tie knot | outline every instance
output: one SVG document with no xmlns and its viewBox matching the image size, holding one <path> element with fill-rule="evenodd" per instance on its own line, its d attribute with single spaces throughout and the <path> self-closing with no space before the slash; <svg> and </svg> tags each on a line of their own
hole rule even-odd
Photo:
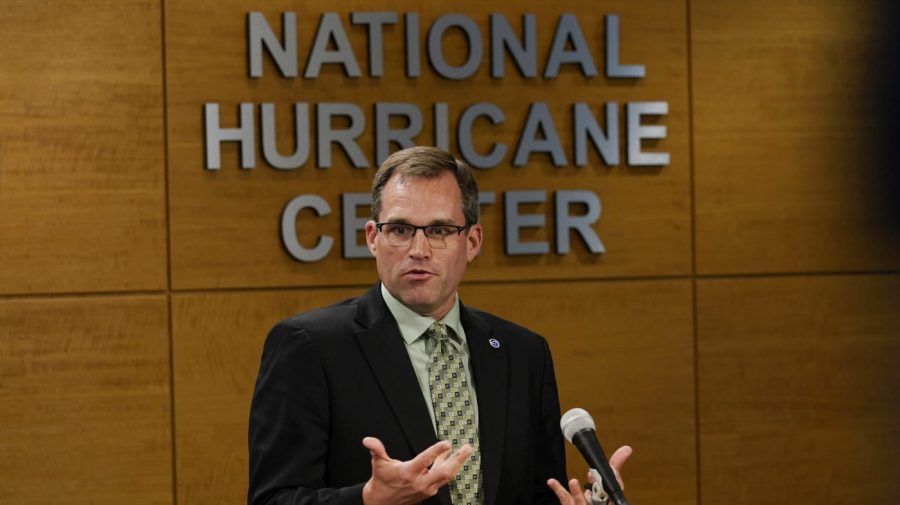
<svg viewBox="0 0 900 505">
<path fill-rule="evenodd" d="M 436 343 L 439 343 L 448 339 L 448 333 L 446 325 L 440 321 L 435 321 L 428 329 L 426 333 L 433 338 L 434 338 Z"/>
</svg>

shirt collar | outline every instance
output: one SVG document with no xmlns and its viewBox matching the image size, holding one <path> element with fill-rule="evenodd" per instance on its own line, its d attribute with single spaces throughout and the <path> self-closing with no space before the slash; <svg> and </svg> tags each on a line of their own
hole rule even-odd
<svg viewBox="0 0 900 505">
<path fill-rule="evenodd" d="M 381 294 L 389 310 L 397 322 L 402 337 L 408 346 L 419 338 L 436 320 L 429 316 L 421 316 L 398 300 L 381 283 Z M 455 301 L 450 310 L 441 321 L 450 328 L 454 330 L 461 342 L 465 343 L 465 334 L 460 323 L 460 308 L 458 295 L 454 293 Z"/>
</svg>

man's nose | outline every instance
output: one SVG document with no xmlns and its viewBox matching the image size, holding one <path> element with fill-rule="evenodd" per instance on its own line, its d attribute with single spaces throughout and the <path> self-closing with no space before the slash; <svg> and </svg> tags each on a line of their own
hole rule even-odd
<svg viewBox="0 0 900 505">
<path fill-rule="evenodd" d="M 419 230 L 415 230 L 411 240 L 409 254 L 414 257 L 428 257 L 430 254 L 430 245 L 423 229 L 420 234 Z"/>
</svg>

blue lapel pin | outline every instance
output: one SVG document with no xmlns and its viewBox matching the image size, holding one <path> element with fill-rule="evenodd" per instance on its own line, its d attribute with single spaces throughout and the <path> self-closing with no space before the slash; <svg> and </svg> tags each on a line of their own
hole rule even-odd
<svg viewBox="0 0 900 505">
<path fill-rule="evenodd" d="M 498 349 L 499 349 L 500 345 L 500 343 L 497 339 L 493 338 L 491 338 L 490 340 L 489 338 L 489 343 L 493 348 Z"/>
</svg>

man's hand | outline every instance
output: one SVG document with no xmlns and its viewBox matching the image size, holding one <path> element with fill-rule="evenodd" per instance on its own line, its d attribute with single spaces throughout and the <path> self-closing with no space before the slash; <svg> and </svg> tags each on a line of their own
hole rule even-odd
<svg viewBox="0 0 900 505">
<path fill-rule="evenodd" d="M 372 476 L 363 488 L 362 500 L 365 505 L 405 505 L 417 503 L 436 494 L 439 488 L 449 482 L 460 471 L 465 461 L 473 454 L 473 448 L 467 443 L 453 454 L 450 442 L 444 441 L 439 442 L 426 449 L 413 459 L 406 462 L 392 459 L 388 456 L 381 441 L 373 437 L 365 437 L 362 442 L 372 455 Z"/>
<path fill-rule="evenodd" d="M 571 479 L 568 483 L 568 490 L 555 479 L 549 479 L 547 483 L 557 496 L 560 501 L 561 505 L 589 505 L 591 502 L 591 492 L 582 490 L 578 479 Z M 631 455 L 633 451 L 631 447 L 627 446 L 623 446 L 616 450 L 609 461 L 611 467 L 621 488 L 625 488 L 620 471 L 624 464 Z M 589 472 L 587 481 L 593 484 L 593 477 Z"/>
</svg>

